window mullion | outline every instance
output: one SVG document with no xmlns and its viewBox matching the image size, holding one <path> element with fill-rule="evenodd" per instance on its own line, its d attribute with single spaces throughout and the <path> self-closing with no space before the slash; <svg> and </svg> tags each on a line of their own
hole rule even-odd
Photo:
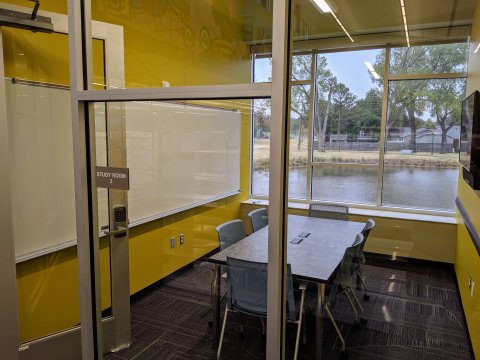
<svg viewBox="0 0 480 360">
<path fill-rule="evenodd" d="M 316 88 L 316 58 L 315 53 L 312 52 L 311 59 L 310 87 L 309 102 L 308 132 L 308 146 L 307 163 L 306 161 L 307 169 L 306 194 L 306 200 L 311 202 L 312 198 L 312 175 L 313 171 L 312 166 L 312 160 L 313 132 L 313 119 L 315 115 L 315 111 L 314 107 Z"/>
<path fill-rule="evenodd" d="M 384 160 L 385 148 L 386 128 L 387 119 L 388 97 L 389 76 L 390 54 L 390 49 L 388 46 L 385 50 L 384 76 L 383 85 L 382 114 L 381 115 L 380 143 L 379 146 L 379 159 L 378 168 L 377 183 L 376 204 L 379 208 L 382 206 L 383 177 L 384 171 Z"/>
</svg>

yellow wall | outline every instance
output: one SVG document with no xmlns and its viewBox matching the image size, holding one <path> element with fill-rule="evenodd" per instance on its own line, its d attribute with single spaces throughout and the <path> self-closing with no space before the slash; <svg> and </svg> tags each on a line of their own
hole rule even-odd
<svg viewBox="0 0 480 360">
<path fill-rule="evenodd" d="M 250 113 L 241 112 L 241 194 L 155 221 L 132 229 L 130 236 L 130 281 L 132 294 L 157 281 L 217 247 L 218 243 L 215 227 L 225 221 L 239 217 L 240 203 L 248 198 L 249 190 L 250 146 Z M 180 48 L 167 39 L 157 34 L 154 23 L 145 27 L 145 14 L 135 18 L 104 8 L 102 1 L 94 1 L 94 18 L 101 21 L 109 20 L 125 27 L 125 75 L 127 86 L 161 86 L 161 80 L 168 80 L 173 85 L 188 85 L 238 83 L 250 83 L 250 63 L 245 52 L 247 47 L 236 38 L 234 51 L 223 50 L 219 33 L 210 32 L 216 44 L 207 50 Z M 75 247 L 17 264 L 17 284 L 21 341 L 28 341 L 78 324 L 80 317 L 79 310 L 78 265 Z M 68 85 L 68 42 L 66 35 L 54 34 L 41 34 L 23 30 L 5 29 L 4 48 L 6 76 Z M 108 244 L 102 239 L 100 253 L 102 310 L 110 305 Z M 94 41 L 94 70 L 95 82 L 103 84 L 103 45 L 101 41 Z M 40 9 L 66 14 L 66 1 L 42 0 Z M 174 235 L 177 239 L 182 232 L 185 236 L 185 244 L 170 250 L 169 239 Z M 23 6 L 29 6 L 22 0 L 7 0 L 6 2 Z M 249 101 L 239 104 L 239 109 L 249 105 Z"/>
<path fill-rule="evenodd" d="M 480 358 L 480 256 L 475 248 L 459 213 L 457 213 L 458 224 L 457 233 L 457 253 L 455 265 L 458 283 L 471 340 L 476 358 Z M 466 96 L 476 90 L 480 90 L 480 53 L 474 54 L 474 50 L 478 45 L 480 41 L 480 6 L 477 5 L 474 16 L 474 20 L 472 28 L 469 56 Z M 458 195 L 477 231 L 480 232 L 480 192 L 474 192 L 464 180 L 460 171 L 459 178 L 459 182 Z M 468 285 L 468 279 L 471 274 L 475 283 L 473 295 L 472 297 Z"/>
</svg>

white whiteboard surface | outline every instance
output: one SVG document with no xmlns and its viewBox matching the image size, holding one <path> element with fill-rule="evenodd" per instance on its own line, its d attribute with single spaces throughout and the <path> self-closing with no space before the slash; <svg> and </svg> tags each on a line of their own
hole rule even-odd
<svg viewBox="0 0 480 360">
<path fill-rule="evenodd" d="M 16 257 L 65 243 L 74 240 L 76 236 L 75 217 L 72 135 L 70 100 L 70 94 L 68 90 L 16 84 L 7 79 L 5 83 L 6 91 L 9 144 L 11 157 L 13 225 Z"/>
<path fill-rule="evenodd" d="M 225 194 L 237 193 L 240 188 L 240 113 L 236 111 L 164 102 L 131 102 L 125 104 L 127 151 L 127 165 L 130 170 L 129 213 L 130 224 L 135 225 L 158 215 L 167 214 L 176 209 L 218 198 Z"/>
<path fill-rule="evenodd" d="M 130 169 L 129 214 L 131 227 L 151 220 L 203 204 L 238 192 L 240 187 L 240 112 L 171 103 L 131 102 L 122 104 L 125 112 L 127 145 L 127 164 Z M 12 209 L 14 225 L 15 253 L 18 262 L 71 246 L 76 243 L 72 137 L 70 101 L 70 94 L 68 90 L 13 83 L 5 80 L 12 181 Z M 95 107 L 97 130 L 97 163 L 102 166 L 106 160 L 105 127 L 103 103 Z M 99 225 L 108 224 L 106 189 L 98 189 Z"/>
</svg>

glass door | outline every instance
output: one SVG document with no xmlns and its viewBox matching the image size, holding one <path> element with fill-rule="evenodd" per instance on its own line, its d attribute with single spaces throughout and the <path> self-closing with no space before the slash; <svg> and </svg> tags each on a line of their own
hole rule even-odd
<svg viewBox="0 0 480 360">
<path fill-rule="evenodd" d="M 6 26 L 0 28 L 0 91 L 2 159 L 0 163 L 2 176 L 2 232 L 7 241 L 2 241 L 1 262 L 3 267 L 2 289 L 9 289 L 10 298 L 5 297 L 2 315 L 5 331 L 0 330 L 9 347 L 5 355 L 9 358 L 21 357 L 58 359 L 81 358 L 79 264 L 76 236 L 76 221 L 74 179 L 74 163 L 71 110 L 67 1 L 43 5 L 37 15 L 49 18 L 55 31 L 49 33 L 37 32 Z M 123 302 L 112 300 L 113 295 L 120 299 L 119 291 L 126 288 L 125 302 L 128 306 L 128 282 L 122 281 L 119 285 L 111 285 L 116 273 L 126 274 L 120 262 L 128 263 L 128 257 L 121 255 L 122 242 L 117 233 L 112 247 L 108 236 L 103 236 L 101 242 L 101 278 L 105 285 L 102 308 L 105 314 L 104 325 L 106 332 L 113 335 L 104 339 L 105 352 L 129 345 L 129 309 L 120 311 Z M 114 48 L 97 21 L 92 44 L 95 88 L 104 88 L 114 72 L 106 56 Z M 126 207 L 121 194 L 106 191 L 100 195 L 101 217 L 102 233 L 109 233 L 109 216 L 114 217 L 113 207 L 120 203 Z M 30 15 L 32 9 L 14 5 L 2 4 L 2 8 L 10 10 L 12 16 Z M 101 160 L 115 162 L 115 158 L 105 152 Z M 116 128 L 113 121 L 108 125 L 112 136 Z M 122 330 L 121 320 L 128 324 L 128 330 Z M 100 150 L 105 137 L 98 140 Z M 109 261 L 114 252 L 116 261 Z"/>
</svg>

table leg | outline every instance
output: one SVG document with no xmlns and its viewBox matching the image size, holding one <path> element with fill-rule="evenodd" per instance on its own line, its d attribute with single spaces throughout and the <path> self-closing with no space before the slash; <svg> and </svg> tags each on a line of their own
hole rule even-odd
<svg viewBox="0 0 480 360">
<path fill-rule="evenodd" d="M 217 349 L 218 341 L 219 343 L 220 327 L 220 265 L 216 264 L 212 264 L 211 289 L 211 298 L 212 318 L 213 324 L 212 328 L 213 338 L 213 349 Z"/>
<path fill-rule="evenodd" d="M 324 303 L 325 285 L 322 283 L 317 283 L 317 292 L 316 315 L 316 325 L 315 340 L 316 338 L 315 347 L 315 359 L 322 359 L 323 335 L 323 315 Z"/>
</svg>

